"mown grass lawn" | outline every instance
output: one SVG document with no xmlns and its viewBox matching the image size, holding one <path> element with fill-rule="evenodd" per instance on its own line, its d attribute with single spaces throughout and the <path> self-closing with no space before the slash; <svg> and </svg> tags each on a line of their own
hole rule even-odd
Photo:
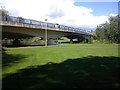
<svg viewBox="0 0 120 90">
<path fill-rule="evenodd" d="M 120 64 L 119 60 L 120 58 L 118 55 L 118 48 L 103 48 L 106 47 L 116 47 L 119 45 L 115 44 L 74 44 L 75 45 L 71 44 L 67 45 L 60 45 L 44 47 L 42 46 L 32 47 L 12 48 L 5 48 L 6 51 L 3 55 L 3 77 L 2 75 L 3 81 L 3 88 L 7 87 L 10 88 L 15 87 L 13 88 L 30 89 L 36 88 L 34 89 L 41 88 L 94 88 L 105 87 L 118 88 L 120 87 L 119 72 Z M 99 48 L 78 48 L 80 47 L 101 47 Z"/>
</svg>

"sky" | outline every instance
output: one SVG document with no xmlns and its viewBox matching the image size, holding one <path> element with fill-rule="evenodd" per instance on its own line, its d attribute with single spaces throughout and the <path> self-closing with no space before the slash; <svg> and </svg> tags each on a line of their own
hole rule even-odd
<svg viewBox="0 0 120 90">
<path fill-rule="evenodd" d="M 48 22 L 61 24 L 64 25 L 75 27 L 78 27 L 84 29 L 94 29 L 98 26 L 97 25 L 107 22 L 105 21 L 108 21 L 109 16 L 114 16 L 118 14 L 118 1 L 120 0 L 0 0 L 0 6 L 5 6 L 4 8 L 9 11 L 10 15 L 15 16 L 19 16 L 24 18 L 37 20 L 40 21 L 45 21 L 45 19 L 48 19 Z"/>
<path fill-rule="evenodd" d="M 104 15 L 108 16 L 112 13 L 113 14 L 117 14 L 118 12 L 118 2 L 75 2 L 74 5 L 79 6 L 83 6 L 88 8 L 92 8 L 93 10 L 92 14 L 96 16 L 100 16 Z M 108 7 L 108 8 L 107 9 L 107 7 Z"/>
</svg>

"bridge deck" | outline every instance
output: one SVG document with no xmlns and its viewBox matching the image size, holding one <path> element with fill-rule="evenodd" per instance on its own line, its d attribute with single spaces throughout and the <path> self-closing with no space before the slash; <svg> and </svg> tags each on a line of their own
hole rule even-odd
<svg viewBox="0 0 120 90">
<path fill-rule="evenodd" d="M 0 25 L 3 26 L 10 26 L 19 27 L 32 28 L 37 29 L 41 29 L 46 30 L 44 29 L 58 31 L 65 32 L 69 32 L 81 34 L 91 36 L 94 34 L 84 31 L 80 30 L 79 28 L 75 28 L 62 25 L 54 24 L 55 23 L 50 23 L 38 21 L 27 19 L 26 19 L 19 17 L 6 16 L 2 16 L 2 21 L 0 21 Z"/>
</svg>

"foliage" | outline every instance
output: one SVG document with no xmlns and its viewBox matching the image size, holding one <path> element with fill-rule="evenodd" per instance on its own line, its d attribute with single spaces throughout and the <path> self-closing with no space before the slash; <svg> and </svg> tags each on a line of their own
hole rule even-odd
<svg viewBox="0 0 120 90">
<path fill-rule="evenodd" d="M 44 40 L 40 40 L 42 39 L 38 37 L 32 37 L 34 38 L 24 39 L 21 40 L 21 44 L 44 44 Z"/>
<path fill-rule="evenodd" d="M 101 25 L 97 26 L 97 28 L 95 32 L 96 34 L 96 36 L 98 40 L 107 41 L 111 43 L 120 43 L 120 31 L 118 25 L 120 21 L 120 20 L 119 16 L 112 16 L 109 18 L 109 22 L 105 22 L 104 24 L 99 24 Z"/>
</svg>

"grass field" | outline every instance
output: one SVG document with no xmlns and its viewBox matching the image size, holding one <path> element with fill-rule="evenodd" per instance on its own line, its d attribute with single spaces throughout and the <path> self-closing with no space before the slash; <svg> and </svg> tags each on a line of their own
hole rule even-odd
<svg viewBox="0 0 120 90">
<path fill-rule="evenodd" d="M 118 55 L 118 48 L 114 48 L 118 46 L 117 44 L 70 44 L 68 45 L 60 45 L 44 47 L 44 46 L 31 47 L 13 48 L 5 48 L 5 52 L 3 55 L 3 76 L 2 74 L 3 82 L 3 88 L 7 87 L 9 88 L 13 87 L 16 88 L 20 88 L 25 90 L 29 89 L 48 88 L 97 88 L 101 87 L 114 88 L 120 88 L 119 72 L 120 66 L 120 61 L 119 63 L 120 58 Z M 84 47 L 89 47 L 87 48 L 82 48 Z M 90 47 L 95 47 L 93 48 L 88 48 Z M 106 47 L 110 47 L 111 48 L 106 48 Z"/>
</svg>

